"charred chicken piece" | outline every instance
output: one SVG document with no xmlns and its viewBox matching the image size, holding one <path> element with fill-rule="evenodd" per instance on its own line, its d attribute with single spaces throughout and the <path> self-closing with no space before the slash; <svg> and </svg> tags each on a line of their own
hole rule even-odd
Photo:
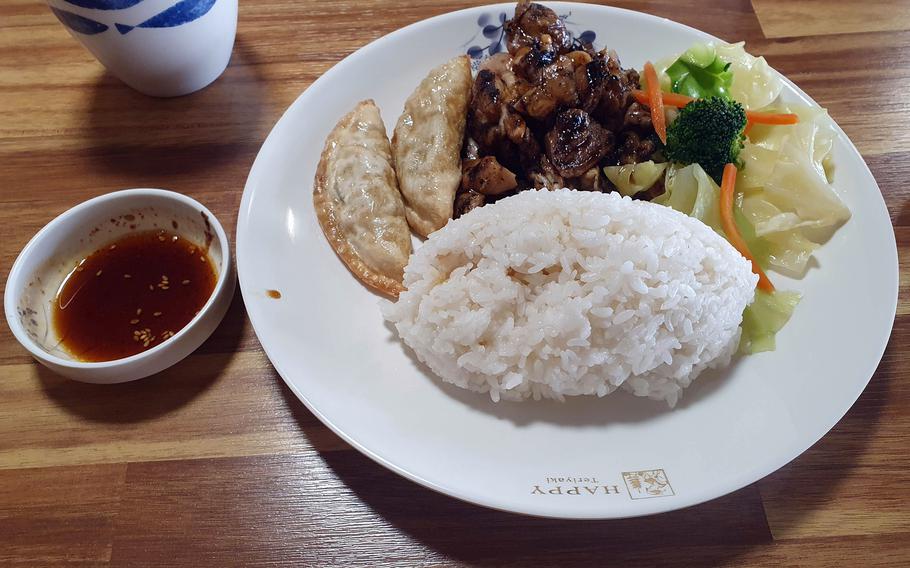
<svg viewBox="0 0 910 568">
<path fill-rule="evenodd" d="M 605 79 L 599 103 L 593 114 L 599 120 L 606 126 L 614 130 L 619 130 L 623 124 L 626 109 L 633 100 L 631 96 L 631 90 L 626 82 L 618 75 L 610 74 Z"/>
<path fill-rule="evenodd" d="M 638 87 L 638 75 L 634 71 L 630 73 L 622 69 L 618 59 L 614 53 L 604 50 L 595 54 L 587 64 L 575 66 L 575 80 L 579 101 L 579 107 L 591 114 L 607 128 L 614 131 L 622 128 L 626 110 L 633 101 L 631 91 Z M 579 56 L 575 56 L 580 61 L 584 60 Z M 573 54 L 580 54 L 584 52 L 573 52 Z"/>
<path fill-rule="evenodd" d="M 650 111 L 642 106 L 638 102 L 633 102 L 626 110 L 623 125 L 647 130 L 653 128 L 651 118 Z"/>
<path fill-rule="evenodd" d="M 505 138 L 501 124 L 506 108 L 506 104 L 503 100 L 502 93 L 504 86 L 501 80 L 494 72 L 484 68 L 478 72 L 473 85 L 467 120 L 467 131 L 478 147 L 481 155 L 494 153 L 498 142 Z"/>
<path fill-rule="evenodd" d="M 572 50 L 572 37 L 566 28 L 564 23 L 553 10 L 542 5 L 530 2 L 526 0 L 520 0 L 516 6 L 514 17 L 506 22 L 505 27 L 508 52 L 514 54 L 520 47 L 533 45 L 535 41 L 542 41 L 546 35 L 561 55 Z"/>
<path fill-rule="evenodd" d="M 479 71 L 473 86 L 467 121 L 467 132 L 477 143 L 481 155 L 494 155 L 502 165 L 515 172 L 536 165 L 540 151 L 539 145 L 524 120 L 503 98 L 504 83 L 493 71 L 487 69 Z"/>
<path fill-rule="evenodd" d="M 591 118 L 589 114 L 580 109 L 566 109 L 557 115 L 554 127 L 545 135 L 545 144 L 548 158 L 560 175 L 569 178 L 580 176 L 597 165 L 598 161 L 613 149 L 614 139 L 613 134 Z"/>
<path fill-rule="evenodd" d="M 648 161 L 658 148 L 655 136 L 642 136 L 638 132 L 631 130 L 626 130 L 620 136 L 620 143 L 616 149 L 615 156 L 610 161 L 619 165 L 626 164 L 630 164 Z"/>
<path fill-rule="evenodd" d="M 598 191 L 602 192 L 606 189 L 605 177 L 599 166 L 595 166 L 579 177 L 574 185 L 579 189 L 587 191 Z"/>
<path fill-rule="evenodd" d="M 462 167 L 463 171 L 461 185 L 461 190 L 465 192 L 471 191 L 490 196 L 500 195 L 517 187 L 515 174 L 500 164 L 494 156 L 486 156 L 479 159 L 465 161 Z"/>
<path fill-rule="evenodd" d="M 603 93 L 604 83 L 608 74 L 605 60 L 602 58 L 595 58 L 584 64 L 577 64 L 575 67 L 575 75 L 576 91 L 579 98 L 580 108 L 586 112 L 591 113 L 598 107 Z"/>
<path fill-rule="evenodd" d="M 507 53 L 498 53 L 483 60 L 478 71 L 487 70 L 492 72 L 505 80 L 506 75 L 513 72 L 512 57 Z"/>
<path fill-rule="evenodd" d="M 553 49 L 551 44 L 543 44 L 536 42 L 530 46 L 522 47 L 514 54 L 512 67 L 516 75 L 520 77 L 531 84 L 538 84 L 542 78 L 543 70 L 557 61 L 559 54 Z"/>
<path fill-rule="evenodd" d="M 456 219 L 468 212 L 478 207 L 482 207 L 485 202 L 485 196 L 479 193 L 472 191 L 467 191 L 458 194 L 455 199 L 454 206 L 454 213 L 453 218 Z"/>
<path fill-rule="evenodd" d="M 561 108 L 578 106 L 578 96 L 576 91 L 574 66 L 571 59 L 561 55 L 555 63 L 544 68 L 541 73 L 537 85 L 525 92 L 516 108 L 526 115 L 539 121 L 546 122 L 554 112 Z"/>
<path fill-rule="evenodd" d="M 545 154 L 540 156 L 539 163 L 534 169 L 530 170 L 528 175 L 531 186 L 537 189 L 549 188 L 550 189 L 562 188 L 567 186 L 566 182 L 550 161 Z"/>
<path fill-rule="evenodd" d="M 480 67 L 480 71 L 486 70 L 492 72 L 500 81 L 499 85 L 501 101 L 511 105 L 532 86 L 524 77 L 519 77 L 514 69 L 512 57 L 507 53 L 498 53 L 484 60 Z"/>
</svg>

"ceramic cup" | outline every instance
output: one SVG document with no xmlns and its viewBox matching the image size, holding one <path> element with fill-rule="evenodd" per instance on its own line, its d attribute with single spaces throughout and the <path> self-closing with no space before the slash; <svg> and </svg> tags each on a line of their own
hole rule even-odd
<svg viewBox="0 0 910 568">
<path fill-rule="evenodd" d="M 134 89 L 151 96 L 170 97 L 192 93 L 208 85 L 222 73 L 229 61 L 235 37 L 239 0 L 47 0 L 49 7 L 61 22 L 109 71 Z"/>
</svg>

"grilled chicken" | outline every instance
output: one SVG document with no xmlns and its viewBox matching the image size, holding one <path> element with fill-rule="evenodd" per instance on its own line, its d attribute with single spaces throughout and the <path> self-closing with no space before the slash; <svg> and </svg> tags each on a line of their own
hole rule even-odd
<svg viewBox="0 0 910 568">
<path fill-rule="evenodd" d="M 467 129 L 469 134 L 477 143 L 481 155 L 494 155 L 502 165 L 514 172 L 532 166 L 537 163 L 540 148 L 531 130 L 518 112 L 508 103 L 503 94 L 506 89 L 504 82 L 492 70 L 484 69 L 479 72 L 475 80 L 468 114 Z"/>
<path fill-rule="evenodd" d="M 559 54 L 567 53 L 572 50 L 573 40 L 564 23 L 553 10 L 542 5 L 521 0 L 516 5 L 514 18 L 506 22 L 505 27 L 508 52 L 513 54 L 520 48 L 544 41 L 551 42 Z"/>
<path fill-rule="evenodd" d="M 485 196 L 479 193 L 472 191 L 468 191 L 457 194 L 455 199 L 454 206 L 454 213 L 453 218 L 456 219 L 475 208 L 483 206 L 485 202 Z"/>
<path fill-rule="evenodd" d="M 494 156 L 486 156 L 480 159 L 464 161 L 461 187 L 462 191 L 472 191 L 486 195 L 499 195 L 517 187 L 517 182 L 514 173 L 501 165 Z"/>
<path fill-rule="evenodd" d="M 560 175 L 564 177 L 579 177 L 596 165 L 599 161 L 613 149 L 614 138 L 613 133 L 605 129 L 587 113 L 580 109 L 566 109 L 559 114 L 552 129 L 546 134 L 545 145 L 548 157 Z"/>
<path fill-rule="evenodd" d="M 504 23 L 508 52 L 494 55 L 482 62 L 473 85 L 469 107 L 465 142 L 462 152 L 462 182 L 455 200 L 455 216 L 526 189 L 568 187 L 592 191 L 609 191 L 611 186 L 601 170 L 602 166 L 645 161 L 659 155 L 660 144 L 654 133 L 649 111 L 634 101 L 631 92 L 641 87 L 637 71 L 623 69 L 615 52 L 607 49 L 596 51 L 591 44 L 576 41 L 553 9 L 522 0 L 517 3 L 514 17 Z"/>
</svg>

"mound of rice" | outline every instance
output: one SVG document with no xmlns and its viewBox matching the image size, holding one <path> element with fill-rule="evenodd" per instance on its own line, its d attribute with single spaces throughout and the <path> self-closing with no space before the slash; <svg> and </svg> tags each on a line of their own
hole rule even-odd
<svg viewBox="0 0 910 568">
<path fill-rule="evenodd" d="M 463 388 L 488 393 L 494 401 L 609 394 L 620 386 L 637 396 L 651 397 L 675 405 L 683 390 L 706 368 L 726 365 L 737 348 L 743 309 L 752 301 L 757 280 L 747 260 L 708 226 L 668 207 L 608 194 L 563 189 L 552 191 L 526 191 L 470 212 L 434 233 L 411 257 L 403 279 L 407 289 L 396 303 L 387 302 L 382 309 L 386 319 L 393 322 L 402 340 L 441 378 Z"/>
</svg>

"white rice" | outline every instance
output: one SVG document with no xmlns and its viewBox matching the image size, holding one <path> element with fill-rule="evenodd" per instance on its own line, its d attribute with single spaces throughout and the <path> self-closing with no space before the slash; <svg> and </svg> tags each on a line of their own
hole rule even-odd
<svg viewBox="0 0 910 568">
<path fill-rule="evenodd" d="M 752 301 L 757 280 L 747 260 L 709 226 L 667 207 L 609 194 L 562 189 L 553 191 L 526 191 L 470 212 L 434 233 L 411 257 L 404 276 L 405 291 L 396 303 L 384 303 L 383 315 L 394 324 L 401 338 L 441 379 L 467 389 L 488 393 L 494 401 L 609 394 L 620 386 L 633 394 L 676 404 L 683 390 L 706 368 L 726 365 L 737 348 L 743 309 Z"/>
</svg>

